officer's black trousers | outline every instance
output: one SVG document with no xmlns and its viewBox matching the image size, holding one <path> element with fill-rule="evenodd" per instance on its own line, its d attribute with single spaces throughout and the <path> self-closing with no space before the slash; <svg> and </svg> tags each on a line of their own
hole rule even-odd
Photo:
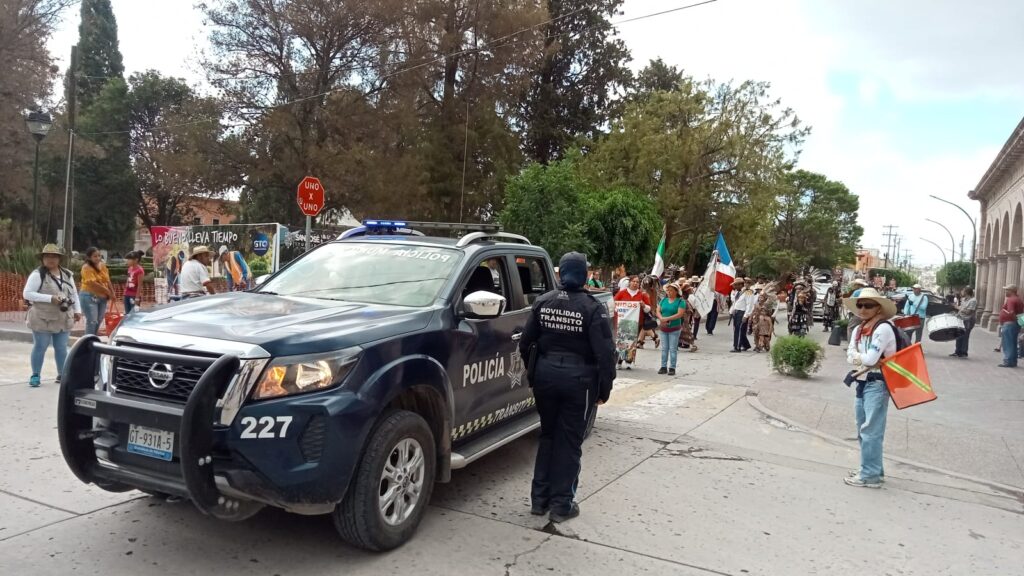
<svg viewBox="0 0 1024 576">
<path fill-rule="evenodd" d="M 732 312 L 732 322 L 734 331 L 733 346 L 733 350 L 746 350 L 751 347 L 747 335 L 748 322 L 744 320 L 745 312 L 741 311 Z"/>
<path fill-rule="evenodd" d="M 541 429 L 531 494 L 533 506 L 548 507 L 554 512 L 567 514 L 574 500 L 581 463 L 582 449 L 588 414 L 595 404 L 593 367 L 589 367 L 580 359 L 570 356 L 541 356 L 538 360 L 533 389 L 541 422 Z"/>
</svg>

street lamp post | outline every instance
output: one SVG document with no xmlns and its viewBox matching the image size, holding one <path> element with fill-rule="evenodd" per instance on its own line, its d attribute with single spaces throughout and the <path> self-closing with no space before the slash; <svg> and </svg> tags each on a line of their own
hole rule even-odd
<svg viewBox="0 0 1024 576">
<path fill-rule="evenodd" d="M 977 238 L 977 229 L 975 221 L 966 210 L 954 203 L 934 195 L 930 195 L 930 197 L 953 206 L 960 210 L 969 220 L 972 225 L 972 252 L 970 281 L 973 289 L 977 290 L 976 282 L 976 278 Z"/>
<path fill-rule="evenodd" d="M 38 198 L 38 181 L 39 159 L 39 149 L 41 141 L 46 137 L 52 126 L 52 117 L 47 113 L 37 110 L 30 112 L 25 119 L 27 128 L 32 135 L 35 141 L 35 152 L 33 182 L 33 199 L 31 233 L 31 237 L 33 242 L 37 241 L 36 233 Z"/>
<path fill-rule="evenodd" d="M 946 226 L 939 222 L 931 219 L 926 219 L 926 221 L 931 222 L 938 225 L 944 229 L 950 237 L 951 243 L 951 260 L 954 261 L 956 260 L 956 245 L 954 237 L 951 232 Z"/>
</svg>

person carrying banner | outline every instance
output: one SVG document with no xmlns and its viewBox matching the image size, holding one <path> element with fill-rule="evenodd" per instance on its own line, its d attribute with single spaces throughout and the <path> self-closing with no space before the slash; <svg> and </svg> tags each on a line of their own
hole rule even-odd
<svg viewBox="0 0 1024 576">
<path fill-rule="evenodd" d="M 896 329 L 888 320 L 897 314 L 895 302 L 881 295 L 875 288 L 862 288 L 858 295 L 844 300 L 845 306 L 861 319 L 861 324 L 854 329 L 847 352 L 847 360 L 858 370 L 867 369 L 860 379 L 854 379 L 854 371 L 847 376 L 846 382 L 848 386 L 856 382 L 855 414 L 861 454 L 859 469 L 844 479 L 846 484 L 857 487 L 880 488 L 884 479 L 883 446 L 890 395 L 880 368 L 882 361 L 898 352 Z"/>
<path fill-rule="evenodd" d="M 647 295 L 640 290 L 640 279 L 636 276 L 631 276 L 626 288 L 619 291 L 615 297 L 615 301 L 625 301 L 638 302 L 641 308 L 638 321 L 638 330 L 632 344 L 627 348 L 618 350 L 618 357 L 617 366 L 621 367 L 624 361 L 626 362 L 626 369 L 630 369 L 632 362 L 635 357 L 636 343 L 635 338 L 639 337 L 639 331 L 645 320 L 646 315 L 651 313 L 651 303 Z M 620 330 L 623 328 L 620 323 Z"/>
<path fill-rule="evenodd" d="M 575 498 L 581 465 L 582 445 L 590 411 L 609 400 L 615 376 L 613 336 L 607 308 L 584 288 L 587 277 L 585 255 L 571 251 L 560 259 L 561 286 L 539 297 L 535 303 L 519 344 L 519 352 L 526 363 L 541 425 L 531 492 L 531 515 L 549 514 L 550 521 L 557 523 L 576 517 L 581 512 Z M 554 320 L 575 319 L 575 323 Z"/>
</svg>

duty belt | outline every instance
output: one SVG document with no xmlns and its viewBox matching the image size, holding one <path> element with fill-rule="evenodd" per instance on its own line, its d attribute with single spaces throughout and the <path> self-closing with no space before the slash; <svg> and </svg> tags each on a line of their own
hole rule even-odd
<svg viewBox="0 0 1024 576">
<path fill-rule="evenodd" d="M 544 353 L 540 356 L 545 360 L 554 364 L 565 366 L 589 366 L 587 359 L 577 354 L 569 353 L 561 353 L 555 352 L 553 353 Z"/>
</svg>

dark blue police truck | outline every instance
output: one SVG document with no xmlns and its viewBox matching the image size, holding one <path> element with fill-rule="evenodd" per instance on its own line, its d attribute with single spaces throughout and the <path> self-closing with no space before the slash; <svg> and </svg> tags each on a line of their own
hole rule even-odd
<svg viewBox="0 0 1024 576">
<path fill-rule="evenodd" d="M 202 512 L 226 520 L 244 520 L 268 504 L 301 514 L 332 514 L 338 533 L 351 544 L 374 551 L 394 548 L 410 538 L 425 512 L 435 481 L 448 482 L 453 471 L 539 427 L 517 344 L 535 298 L 557 285 L 549 254 L 526 239 L 485 225 L 458 238 L 428 237 L 406 222 L 368 221 L 337 240 L 315 248 L 262 282 L 252 291 L 203 297 L 130 314 L 105 345 L 95 337 L 82 338 L 72 349 L 63 375 L 58 410 L 60 443 L 66 463 L 80 480 L 113 492 L 138 489 L 150 494 L 188 497 Z"/>
</svg>

